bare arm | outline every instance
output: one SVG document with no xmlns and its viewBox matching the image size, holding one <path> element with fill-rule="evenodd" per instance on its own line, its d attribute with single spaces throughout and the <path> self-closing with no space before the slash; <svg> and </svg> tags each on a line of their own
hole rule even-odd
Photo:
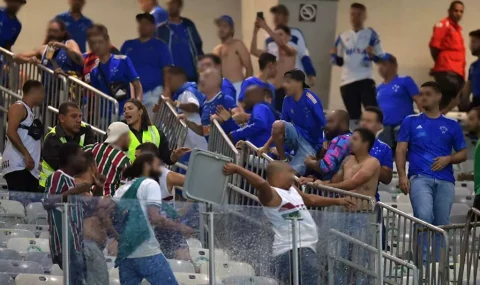
<svg viewBox="0 0 480 285">
<path fill-rule="evenodd" d="M 281 39 L 269 26 L 265 24 L 263 27 L 268 34 L 272 37 L 279 48 L 285 51 L 285 52 L 288 56 L 292 56 L 296 55 L 297 51 L 297 50 L 289 45 L 283 41 Z"/>
<path fill-rule="evenodd" d="M 414 96 L 413 99 L 417 107 L 420 112 L 423 112 L 423 108 L 421 104 L 421 102 L 419 96 Z"/>
<path fill-rule="evenodd" d="M 254 30 L 251 44 L 250 49 L 250 53 L 255 56 L 258 57 L 260 57 L 261 54 L 265 53 L 265 51 L 258 48 L 257 44 L 257 40 L 259 28 L 257 27 L 255 27 Z"/>
<path fill-rule="evenodd" d="M 43 52 L 45 48 L 45 46 L 43 45 L 31 51 L 26 52 L 14 55 L 13 57 L 14 61 L 21 63 L 25 63 L 30 61 L 33 57 L 39 58 L 41 57 Z"/>
<path fill-rule="evenodd" d="M 341 200 L 342 199 L 324 197 L 319 195 L 313 194 L 307 194 L 302 191 L 301 191 L 295 187 L 297 191 L 302 198 L 304 202 L 307 207 L 318 207 L 335 206 L 342 205 Z"/>
<path fill-rule="evenodd" d="M 67 52 L 68 56 L 76 63 L 79 65 L 83 66 L 84 64 L 84 59 L 82 54 L 77 43 L 73 40 L 68 40 L 64 48 Z"/>
<path fill-rule="evenodd" d="M 251 61 L 250 55 L 245 45 L 242 41 L 238 41 L 237 44 L 237 51 L 243 66 L 244 66 L 245 70 L 245 77 L 247 78 L 253 76 L 253 67 Z"/>
<path fill-rule="evenodd" d="M 339 170 L 334 175 L 331 179 L 331 183 L 338 183 L 342 181 L 343 181 L 344 177 L 344 167 L 345 163 L 349 160 L 351 156 L 347 156 L 342 162 L 342 163 Z"/>
<path fill-rule="evenodd" d="M 380 169 L 380 162 L 376 159 L 372 158 L 365 162 L 361 168 L 351 179 L 347 180 L 337 183 L 332 183 L 328 184 L 328 186 L 345 190 L 355 190 L 369 181 Z"/>
<path fill-rule="evenodd" d="M 30 156 L 30 154 L 22 142 L 19 136 L 17 131 L 22 120 L 24 120 L 27 115 L 27 112 L 24 106 L 20 104 L 14 104 L 10 106 L 8 114 L 7 137 L 14 147 L 25 157 Z"/>
<path fill-rule="evenodd" d="M 379 181 L 384 184 L 387 185 L 392 181 L 393 171 L 391 168 L 385 166 L 381 166 L 380 170 Z"/>
<path fill-rule="evenodd" d="M 204 135 L 203 130 L 203 126 L 190 121 L 185 118 L 184 121 L 188 127 L 189 128 L 194 132 L 199 135 L 202 136 Z"/>
<path fill-rule="evenodd" d="M 408 143 L 406 142 L 398 142 L 397 145 L 396 149 L 395 162 L 397 167 L 397 171 L 399 176 L 402 177 L 406 176 L 406 156 L 408 147 Z"/>
<path fill-rule="evenodd" d="M 184 186 L 185 176 L 181 174 L 172 171 L 168 173 L 167 178 L 167 187 L 170 192 L 173 187 L 182 187 Z"/>
<path fill-rule="evenodd" d="M 463 162 L 467 160 L 467 148 L 464 148 L 457 152 L 456 152 L 450 156 L 450 163 L 453 164 L 458 164 Z"/>
<path fill-rule="evenodd" d="M 158 206 L 149 205 L 147 209 L 149 218 L 151 225 L 160 227 L 164 229 L 175 230 L 181 231 L 183 233 L 191 232 L 192 230 L 191 228 L 183 224 L 168 219 L 164 217 L 160 214 L 160 210 Z"/>
<path fill-rule="evenodd" d="M 186 112 L 194 113 L 199 111 L 199 106 L 193 103 L 180 103 L 179 105 L 178 103 L 178 108 Z"/>
<path fill-rule="evenodd" d="M 470 80 L 467 80 L 464 85 L 463 89 L 462 89 L 457 97 L 462 98 L 469 97 L 472 91 L 472 85 Z"/>
<path fill-rule="evenodd" d="M 143 89 L 140 80 L 136 79 L 138 80 L 133 81 L 132 83 L 134 91 L 134 98 L 140 101 L 142 101 L 143 93 Z"/>
</svg>

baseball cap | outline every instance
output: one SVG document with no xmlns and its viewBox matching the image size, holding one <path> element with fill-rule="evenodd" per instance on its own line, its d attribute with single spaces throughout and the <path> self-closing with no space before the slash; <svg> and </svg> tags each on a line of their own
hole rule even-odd
<svg viewBox="0 0 480 285">
<path fill-rule="evenodd" d="M 231 26 L 232 27 L 234 27 L 234 22 L 232 17 L 228 15 L 222 15 L 222 16 L 216 19 L 215 20 L 215 24 L 219 25 L 217 24 L 220 22 L 225 22 Z"/>
<path fill-rule="evenodd" d="M 104 143 L 114 143 L 123 135 L 127 133 L 129 133 L 130 129 L 129 129 L 128 125 L 122 122 L 115 122 L 111 124 L 110 124 L 107 130 L 107 138 Z"/>
<path fill-rule="evenodd" d="M 276 14 L 282 14 L 287 16 L 289 15 L 289 11 L 285 5 L 281 4 L 274 6 L 270 8 L 270 12 Z"/>
<path fill-rule="evenodd" d="M 284 77 L 287 77 L 297 81 L 303 82 L 303 88 L 310 88 L 310 86 L 309 85 L 305 83 L 306 77 L 304 72 L 298 69 L 292 69 L 294 70 L 287 71 L 284 75 Z"/>
<path fill-rule="evenodd" d="M 391 54 L 389 53 L 385 53 L 384 55 L 380 57 L 380 61 L 382 61 L 389 62 L 393 64 L 398 65 L 397 58 Z"/>
<path fill-rule="evenodd" d="M 141 14 L 137 14 L 136 17 L 137 22 L 143 19 L 147 20 L 148 21 L 153 24 L 155 24 L 155 20 L 154 16 L 149 13 L 139 13 Z"/>
</svg>

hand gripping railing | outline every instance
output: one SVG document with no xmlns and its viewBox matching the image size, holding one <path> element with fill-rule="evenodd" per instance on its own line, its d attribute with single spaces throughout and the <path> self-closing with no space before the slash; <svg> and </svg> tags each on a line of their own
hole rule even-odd
<svg viewBox="0 0 480 285">
<path fill-rule="evenodd" d="M 443 285 L 448 283 L 448 247 L 446 243 L 449 241 L 448 233 L 444 230 L 405 213 L 391 206 L 378 202 L 376 205 L 380 216 L 386 227 L 386 252 L 403 260 L 412 261 L 419 269 L 419 283 L 435 285 L 439 284 Z M 391 272 L 385 272 L 385 276 L 393 273 Z"/>
</svg>

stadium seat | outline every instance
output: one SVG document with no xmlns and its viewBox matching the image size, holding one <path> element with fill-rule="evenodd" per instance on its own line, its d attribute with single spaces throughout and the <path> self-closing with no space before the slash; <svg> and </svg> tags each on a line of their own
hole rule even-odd
<svg viewBox="0 0 480 285">
<path fill-rule="evenodd" d="M 205 274 L 197 274 L 181 273 L 175 272 L 175 279 L 176 277 L 178 283 L 182 285 L 198 285 L 209 284 L 209 276 Z M 219 278 L 217 276 L 215 284 L 222 284 Z"/>
<path fill-rule="evenodd" d="M 26 213 L 27 219 L 28 224 L 37 224 L 46 225 L 47 223 L 47 212 L 44 208 L 42 203 L 40 202 L 35 202 L 27 205 L 26 209 Z"/>
<path fill-rule="evenodd" d="M 187 261 L 168 259 L 168 261 L 173 272 L 174 272 L 195 273 L 195 269 L 193 265 L 193 264 L 188 261 Z"/>
<path fill-rule="evenodd" d="M 278 282 L 275 280 L 270 278 L 253 276 L 231 276 L 233 277 L 228 277 L 224 279 L 222 284 L 225 285 L 278 285 Z"/>
<path fill-rule="evenodd" d="M 255 276 L 255 271 L 251 265 L 246 263 L 236 262 L 227 262 L 215 261 L 215 276 L 221 279 L 224 279 L 228 277 L 235 276 Z M 200 267 L 200 273 L 209 275 L 209 263 L 202 263 Z"/>
<path fill-rule="evenodd" d="M 63 285 L 63 276 L 44 275 L 40 274 L 19 274 L 15 279 L 15 284 L 18 285 Z"/>
<path fill-rule="evenodd" d="M 51 267 L 50 274 L 52 275 L 59 276 L 63 276 L 63 271 L 58 264 L 53 264 L 52 269 Z"/>
<path fill-rule="evenodd" d="M 14 225 L 18 223 L 24 223 L 26 219 L 25 212 L 25 208 L 20 202 L 11 200 L 0 200 L 0 221 L 6 222 L 7 226 Z"/>
<path fill-rule="evenodd" d="M 0 284 L 5 285 L 15 285 L 15 282 L 13 278 L 9 275 L 5 273 L 0 273 Z M 31 285 L 33 285 L 32 283 Z"/>
<path fill-rule="evenodd" d="M 186 240 L 187 244 L 189 248 L 202 248 L 202 244 L 201 244 L 200 240 L 194 238 L 190 238 Z"/>
<path fill-rule="evenodd" d="M 451 210 L 450 217 L 450 224 L 461 223 L 465 223 L 468 212 L 470 208 L 467 204 L 454 203 Z"/>
<path fill-rule="evenodd" d="M 44 225 L 26 224 L 17 224 L 12 228 L 19 229 L 23 229 L 28 230 L 35 233 L 45 231 L 49 232 L 49 225 Z"/>
<path fill-rule="evenodd" d="M 36 236 L 37 238 L 44 239 L 49 239 L 50 235 L 51 234 L 47 231 L 43 231 L 39 232 L 38 236 Z"/>
<path fill-rule="evenodd" d="M 204 262 L 208 262 L 209 258 L 209 251 L 208 249 L 198 248 L 190 248 L 189 251 L 194 265 L 197 266 Z M 215 249 L 215 254 L 216 262 L 226 261 L 230 260 L 228 256 L 223 250 L 219 249 Z"/>
<path fill-rule="evenodd" d="M 21 254 L 25 254 L 31 252 L 50 252 L 49 245 L 49 240 L 47 239 L 25 238 L 12 238 L 8 240 L 7 244 L 7 248 L 13 249 L 21 253 Z"/>
<path fill-rule="evenodd" d="M 22 256 L 16 251 L 12 249 L 1 248 L 0 251 L 0 260 L 15 260 L 20 261 L 22 260 Z"/>
<path fill-rule="evenodd" d="M 29 252 L 25 257 L 25 261 L 29 261 L 38 263 L 38 264 L 42 265 L 42 266 L 46 272 L 49 272 L 53 266 L 51 254 L 47 252 Z"/>
<path fill-rule="evenodd" d="M 35 234 L 27 230 L 15 229 L 0 229 L 0 246 L 5 247 L 8 241 L 12 238 L 35 238 Z"/>
<path fill-rule="evenodd" d="M 14 278 L 19 274 L 23 273 L 32 274 L 44 274 L 44 270 L 43 267 L 39 264 L 34 262 L 20 261 L 4 260 L 0 260 L 0 272 L 3 272 L 8 274 L 13 278 Z"/>
<path fill-rule="evenodd" d="M 109 285 L 120 285 L 120 281 L 119 278 L 112 278 L 110 275 L 109 278 Z"/>
<path fill-rule="evenodd" d="M 105 262 L 106 260 L 108 270 L 110 270 L 114 268 L 114 264 L 116 259 L 116 257 L 109 256 L 105 256 Z"/>
</svg>

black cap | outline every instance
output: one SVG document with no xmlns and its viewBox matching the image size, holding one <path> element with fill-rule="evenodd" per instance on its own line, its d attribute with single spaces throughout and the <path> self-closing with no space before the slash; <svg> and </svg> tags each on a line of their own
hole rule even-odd
<svg viewBox="0 0 480 285">
<path fill-rule="evenodd" d="M 304 72 L 298 69 L 292 69 L 294 70 L 287 71 L 284 75 L 284 77 L 287 77 L 297 81 L 299 81 L 303 83 L 303 88 L 310 88 L 310 86 L 309 85 L 305 83 L 306 77 Z"/>
<path fill-rule="evenodd" d="M 147 20 L 148 21 L 153 24 L 155 24 L 155 20 L 154 16 L 149 13 L 140 13 L 142 14 L 137 14 L 136 17 L 137 22 L 143 19 Z"/>
<path fill-rule="evenodd" d="M 280 4 L 275 6 L 274 6 L 270 8 L 270 12 L 276 14 L 282 14 L 286 16 L 290 15 L 289 14 L 289 11 L 285 5 Z"/>
</svg>

